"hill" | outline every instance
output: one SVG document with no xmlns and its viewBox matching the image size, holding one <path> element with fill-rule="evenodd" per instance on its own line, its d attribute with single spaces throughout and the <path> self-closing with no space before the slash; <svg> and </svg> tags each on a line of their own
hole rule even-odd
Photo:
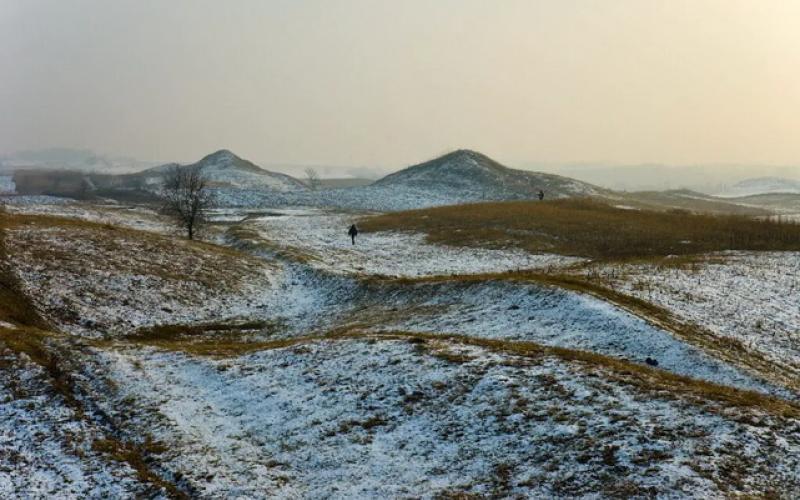
<svg viewBox="0 0 800 500">
<path fill-rule="evenodd" d="M 429 161 L 403 169 L 366 186 L 331 187 L 314 191 L 294 191 L 282 193 L 266 192 L 253 189 L 219 190 L 218 197 L 223 205 L 244 207 L 313 206 L 375 211 L 396 211 L 486 201 L 501 201 L 535 199 L 539 191 L 543 191 L 547 199 L 592 196 L 611 196 L 612 192 L 577 180 L 556 175 L 511 169 L 478 152 L 461 149 Z"/>
<path fill-rule="evenodd" d="M 761 177 L 746 179 L 735 184 L 716 196 L 729 197 L 744 197 L 762 194 L 779 193 L 800 193 L 800 181 L 786 178 L 776 177 Z"/>
<path fill-rule="evenodd" d="M 187 166 L 200 169 L 207 178 L 217 187 L 229 187 L 245 189 L 267 189 L 279 191 L 288 191 L 305 190 L 306 186 L 303 182 L 288 175 L 265 170 L 250 161 L 241 158 L 230 151 L 223 149 L 210 154 L 195 163 Z M 136 175 L 144 179 L 146 185 L 152 185 L 161 182 L 161 178 L 165 172 L 177 164 L 171 163 L 143 171 Z"/>
<path fill-rule="evenodd" d="M 525 199 L 535 197 L 541 189 L 547 198 L 560 198 L 601 194 L 603 190 L 592 185 L 573 179 L 552 174 L 511 169 L 478 152 L 462 149 L 447 154 L 435 159 L 410 167 L 389 175 L 375 182 L 372 186 L 402 188 L 411 190 L 436 191 L 475 200 Z"/>
<path fill-rule="evenodd" d="M 757 220 L 747 216 L 694 214 L 684 211 L 660 211 L 618 208 L 595 200 L 577 199 L 540 202 L 521 201 L 441 207 L 386 214 L 361 220 L 358 225 L 364 232 L 393 231 L 409 231 L 424 232 L 431 243 L 480 248 L 518 248 L 534 254 L 545 252 L 595 259 L 618 259 L 660 257 L 735 250 L 772 251 L 800 250 L 800 225 L 768 220 Z"/>
</svg>

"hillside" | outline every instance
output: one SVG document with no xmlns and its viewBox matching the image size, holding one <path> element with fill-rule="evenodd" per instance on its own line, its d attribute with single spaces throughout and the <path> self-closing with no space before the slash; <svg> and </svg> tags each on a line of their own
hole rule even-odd
<svg viewBox="0 0 800 500">
<path fill-rule="evenodd" d="M 620 273 L 611 263 L 505 248 L 442 246 L 425 240 L 424 231 L 364 232 L 353 246 L 344 231 L 356 215 L 318 210 L 225 213 L 236 221 L 211 228 L 225 246 L 173 238 L 170 222 L 154 211 L 78 203 L 55 206 L 10 205 L 0 212 L 0 285 L 0 434 L 5 452 L 0 457 L 0 498 L 418 498 L 650 498 L 660 494 L 691 498 L 792 497 L 800 486 L 798 368 L 796 252 L 747 252 L 683 268 L 644 261 L 624 261 L 634 274 Z M 589 201 L 495 203 L 530 206 L 537 210 Z M 637 284 L 652 273 L 654 296 Z M 700 287 L 694 273 L 701 272 L 712 286 Z M 620 209 L 635 222 L 648 215 Z M 609 287 L 617 283 L 636 299 Z M 725 315 L 697 314 L 715 308 Z"/>
<path fill-rule="evenodd" d="M 760 177 L 743 180 L 735 184 L 723 192 L 717 194 L 717 196 L 726 197 L 743 197 L 763 194 L 778 193 L 800 193 L 800 181 L 796 180 L 778 177 Z"/>
<path fill-rule="evenodd" d="M 430 161 L 409 167 L 389 175 L 369 185 L 278 193 L 252 189 L 225 189 L 218 192 L 218 198 L 225 206 L 250 207 L 311 206 L 376 211 L 396 211 L 484 201 L 498 201 L 535 199 L 541 189 L 547 199 L 586 196 L 611 196 L 612 192 L 577 180 L 555 175 L 511 169 L 478 152 L 467 150 L 458 150 Z"/>
<path fill-rule="evenodd" d="M 521 199 L 534 197 L 541 189 L 547 198 L 558 198 L 599 194 L 603 190 L 589 184 L 572 179 L 555 175 L 511 169 L 480 153 L 469 150 L 458 150 L 440 157 L 402 170 L 384 177 L 372 185 L 382 187 L 392 187 L 416 190 L 437 191 L 459 195 L 473 196 L 477 199 Z"/>
<path fill-rule="evenodd" d="M 616 259 L 661 257 L 733 250 L 768 250 L 775 251 L 800 250 L 800 225 L 730 215 L 719 216 L 684 212 L 645 210 L 614 207 L 595 200 L 553 200 L 541 202 L 521 201 L 498 203 L 484 203 L 391 213 L 361 220 L 359 226 L 364 232 L 395 231 L 413 231 L 425 233 L 430 243 L 481 248 L 520 249 L 536 254 L 544 252 L 596 259 Z"/>
<path fill-rule="evenodd" d="M 306 190 L 304 183 L 288 175 L 265 170 L 251 162 L 241 158 L 230 151 L 223 149 L 210 154 L 195 163 L 187 166 L 200 169 L 207 178 L 217 187 L 229 187 L 247 189 L 267 189 L 279 191 L 287 191 Z M 149 169 L 137 175 L 144 178 L 146 184 L 150 185 L 161 182 L 162 175 L 177 164 L 173 163 Z"/>
</svg>

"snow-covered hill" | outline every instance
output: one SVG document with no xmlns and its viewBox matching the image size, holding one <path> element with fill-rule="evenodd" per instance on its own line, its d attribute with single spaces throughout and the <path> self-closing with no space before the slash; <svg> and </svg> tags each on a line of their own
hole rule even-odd
<svg viewBox="0 0 800 500">
<path fill-rule="evenodd" d="M 728 197 L 739 197 L 773 193 L 800 193 L 800 181 L 791 179 L 776 177 L 762 177 L 746 179 L 735 184 L 723 192 L 717 194 L 717 196 Z"/>
<path fill-rule="evenodd" d="M 200 169 L 205 176 L 217 187 L 229 187 L 243 189 L 266 189 L 285 192 L 303 190 L 308 189 L 303 182 L 288 175 L 265 170 L 251 162 L 241 158 L 230 151 L 223 149 L 208 155 L 197 162 L 187 166 Z M 161 183 L 163 174 L 178 164 L 172 163 L 149 169 L 139 174 L 145 178 L 145 183 L 151 185 Z"/>
<path fill-rule="evenodd" d="M 514 199 L 535 197 L 540 190 L 549 198 L 557 198 L 598 194 L 601 190 L 589 184 L 569 178 L 554 175 L 508 168 L 480 153 L 469 150 L 458 150 L 440 157 L 405 169 L 382 178 L 373 185 L 377 187 L 393 187 L 399 189 L 437 192 L 442 194 L 481 199 Z"/>
<path fill-rule="evenodd" d="M 574 179 L 548 174 L 510 169 L 480 153 L 468 150 L 457 150 L 436 159 L 398 171 L 383 178 L 370 185 L 336 189 L 308 190 L 279 193 L 253 189 L 218 189 L 218 199 L 224 206 L 253 207 L 310 206 L 383 211 L 395 211 L 485 201 L 535 199 L 541 189 L 547 199 L 608 194 L 606 190 Z"/>
</svg>

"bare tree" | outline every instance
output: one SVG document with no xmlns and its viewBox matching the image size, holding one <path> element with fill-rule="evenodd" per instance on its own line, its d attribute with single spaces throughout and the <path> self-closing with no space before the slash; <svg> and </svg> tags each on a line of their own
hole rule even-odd
<svg viewBox="0 0 800 500">
<path fill-rule="evenodd" d="M 209 208 L 213 207 L 214 201 L 213 196 L 208 187 L 208 181 L 198 168 L 176 165 L 168 170 L 164 176 L 164 182 L 162 197 L 164 202 L 163 211 L 172 217 L 178 226 L 185 230 L 189 239 L 193 239 L 200 228 L 207 222 L 206 213 Z"/>
<path fill-rule="evenodd" d="M 306 181 L 309 187 L 313 190 L 317 190 L 321 185 L 321 181 L 318 172 L 313 168 L 310 167 L 305 169 Z"/>
</svg>

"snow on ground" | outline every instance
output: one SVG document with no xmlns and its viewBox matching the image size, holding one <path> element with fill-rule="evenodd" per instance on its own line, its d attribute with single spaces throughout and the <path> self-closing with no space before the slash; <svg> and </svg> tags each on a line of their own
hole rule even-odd
<svg viewBox="0 0 800 500">
<path fill-rule="evenodd" d="M 9 233 L 18 274 L 37 307 L 67 332 L 95 337 L 121 337 L 143 327 L 164 324 L 192 324 L 201 322 L 264 321 L 271 326 L 263 332 L 273 337 L 291 337 L 323 332 L 343 325 L 364 323 L 373 328 L 461 334 L 482 337 L 534 341 L 542 344 L 588 350 L 643 363 L 647 357 L 655 358 L 663 369 L 713 382 L 789 396 L 705 355 L 669 334 L 618 308 L 591 297 L 539 285 L 510 282 L 451 283 L 416 285 L 397 283 L 362 283 L 343 275 L 322 273 L 301 264 L 282 263 L 215 250 L 211 247 L 167 240 L 146 233 L 113 231 L 99 234 L 96 229 L 67 227 L 23 228 Z M 317 220 L 345 222 L 342 215 L 266 217 L 283 222 L 286 234 L 307 234 L 299 221 Z M 385 260 L 406 267 L 406 272 L 442 274 L 435 259 L 415 269 L 410 254 Z M 320 233 L 313 226 L 307 233 Z M 342 265 L 332 259 L 328 265 Z"/>
<path fill-rule="evenodd" d="M 44 195 L 4 195 L 0 197 L 0 205 L 3 205 L 7 207 L 22 206 L 49 205 L 58 205 L 75 203 L 75 200 L 67 198 Z"/>
<path fill-rule="evenodd" d="M 142 207 L 118 205 L 104 205 L 76 202 L 56 204 L 30 204 L 10 205 L 6 208 L 9 213 L 29 215 L 43 215 L 72 218 L 104 224 L 109 224 L 134 229 L 164 234 L 174 234 L 176 231 L 173 223 L 153 210 Z"/>
<path fill-rule="evenodd" d="M 516 199 L 532 199 L 532 196 L 513 195 L 508 193 L 488 192 L 484 190 L 464 190 L 444 189 L 440 187 L 413 187 L 398 185 L 381 186 L 377 185 L 355 187 L 286 192 L 270 191 L 251 189 L 218 188 L 214 190 L 215 196 L 221 206 L 247 208 L 314 207 L 345 210 L 396 211 L 468 203 Z M 579 189 L 580 185 L 567 186 L 567 189 Z"/>
<path fill-rule="evenodd" d="M 0 195 L 5 194 L 12 194 L 16 192 L 16 186 L 13 180 L 13 175 L 0 175 Z"/>
<path fill-rule="evenodd" d="M 709 498 L 735 495 L 790 494 L 800 489 L 800 423 L 712 402 L 695 406 L 667 390 L 617 383 L 600 369 L 556 358 L 524 359 L 436 341 L 372 340 L 316 341 L 227 359 L 209 359 L 122 344 L 78 354 L 87 398 L 134 437 L 145 431 L 168 447 L 156 458 L 159 470 L 194 497 L 428 497 L 465 492 L 485 496 L 579 497 L 672 495 Z M 5 243 L 25 288 L 39 310 L 65 332 L 112 339 L 153 324 L 266 320 L 281 325 L 275 337 L 311 335 L 346 325 L 369 329 L 461 334 L 475 337 L 520 340 L 597 352 L 638 362 L 652 356 L 662 369 L 718 383 L 792 397 L 754 379 L 611 304 L 572 292 L 528 283 L 492 281 L 411 284 L 392 280 L 358 280 L 360 275 L 421 276 L 565 266 L 576 260 L 514 252 L 443 247 L 425 244 L 421 235 L 392 233 L 362 234 L 352 246 L 345 230 L 359 216 L 303 209 L 260 212 L 217 211 L 214 216 L 257 231 L 272 246 L 309 255 L 307 263 L 254 257 L 205 244 L 180 241 L 145 232 L 77 224 L 36 223 L 11 229 Z M 709 262 L 690 270 L 630 265 L 605 277 L 627 292 L 664 305 L 711 329 L 751 332 L 753 320 L 772 336 L 760 347 L 785 363 L 795 362 L 799 304 L 795 302 L 799 254 L 731 254 L 727 263 Z M 34 488 L 32 496 L 123 496 L 136 488 L 126 467 L 103 462 L 80 440 L 86 462 L 70 457 L 67 433 L 86 425 L 61 418 L 71 411 L 55 398 L 13 394 L 5 376 L 0 382 L 0 494 Z M 68 206 L 27 210 L 101 221 L 107 209 Z M 18 463 L 8 448 L 32 463 L 33 475 L 3 474 Z M 120 212 L 128 225 L 140 215 Z M 113 389 L 101 389 L 109 376 Z"/>
<path fill-rule="evenodd" d="M 502 250 L 434 245 L 426 243 L 424 234 L 387 232 L 359 234 L 353 246 L 347 233 L 348 229 L 361 216 L 350 214 L 317 212 L 313 214 L 305 212 L 298 215 L 290 212 L 276 212 L 281 215 L 270 215 L 256 218 L 248 222 L 246 227 L 256 229 L 262 238 L 281 248 L 294 249 L 313 258 L 308 263 L 315 268 L 338 273 L 363 274 L 374 274 L 386 276 L 420 276 L 480 273 L 565 266 L 579 261 L 578 259 L 551 254 L 532 254 L 519 250 Z"/>
<path fill-rule="evenodd" d="M 247 316 L 259 306 L 257 298 L 276 284 L 276 269 L 264 260 L 242 256 L 199 244 L 165 239 L 142 232 L 129 233 L 124 231 L 76 227 L 28 227 L 10 231 L 7 237 L 18 277 L 39 311 L 69 332 L 93 336 L 122 334 L 140 327 L 163 323 L 189 323 Z"/>
<path fill-rule="evenodd" d="M 734 338 L 771 359 L 800 371 L 800 252 L 768 252 L 752 253 L 738 252 L 710 256 L 704 261 L 682 266 L 643 264 L 592 266 L 586 271 L 626 293 L 665 307 L 684 320 L 700 325 L 721 336 Z"/>
<path fill-rule="evenodd" d="M 145 493 L 133 470 L 124 463 L 109 461 L 93 450 L 93 441 L 104 437 L 82 420 L 61 398 L 50 390 L 43 370 L 33 363 L 17 357 L 0 346 L 0 437 L 0 498 L 46 499 L 53 498 L 66 499 L 134 497 Z"/>
<path fill-rule="evenodd" d="M 698 406 L 677 399 L 668 392 L 612 383 L 601 370 L 549 357 L 533 360 L 498 355 L 478 349 L 384 340 L 313 343 L 222 360 L 199 359 L 173 353 L 133 350 L 97 353 L 121 392 L 115 404 L 119 411 L 135 415 L 130 425 L 146 428 L 169 447 L 160 463 L 191 485 L 196 497 L 405 498 L 467 493 L 484 496 L 577 497 L 662 495 L 718 499 L 732 495 L 768 493 L 790 496 L 800 488 L 800 428 L 796 420 L 765 415 L 754 409 L 725 410 L 712 401 Z M 452 356 L 447 359 L 438 353 L 442 349 Z"/>
<path fill-rule="evenodd" d="M 642 363 L 649 357 L 657 360 L 660 368 L 675 373 L 734 387 L 778 394 L 784 397 L 793 397 L 790 393 L 770 386 L 678 339 L 672 335 L 617 307 L 593 297 L 551 287 L 510 282 L 482 282 L 466 284 L 451 283 L 418 285 L 412 288 L 402 288 L 381 296 L 372 291 L 374 303 L 383 305 L 376 329 L 439 333 L 452 333 L 484 338 L 533 341 L 541 344 L 590 351 Z M 355 311 L 355 321 L 363 321 L 366 314 Z"/>
</svg>

